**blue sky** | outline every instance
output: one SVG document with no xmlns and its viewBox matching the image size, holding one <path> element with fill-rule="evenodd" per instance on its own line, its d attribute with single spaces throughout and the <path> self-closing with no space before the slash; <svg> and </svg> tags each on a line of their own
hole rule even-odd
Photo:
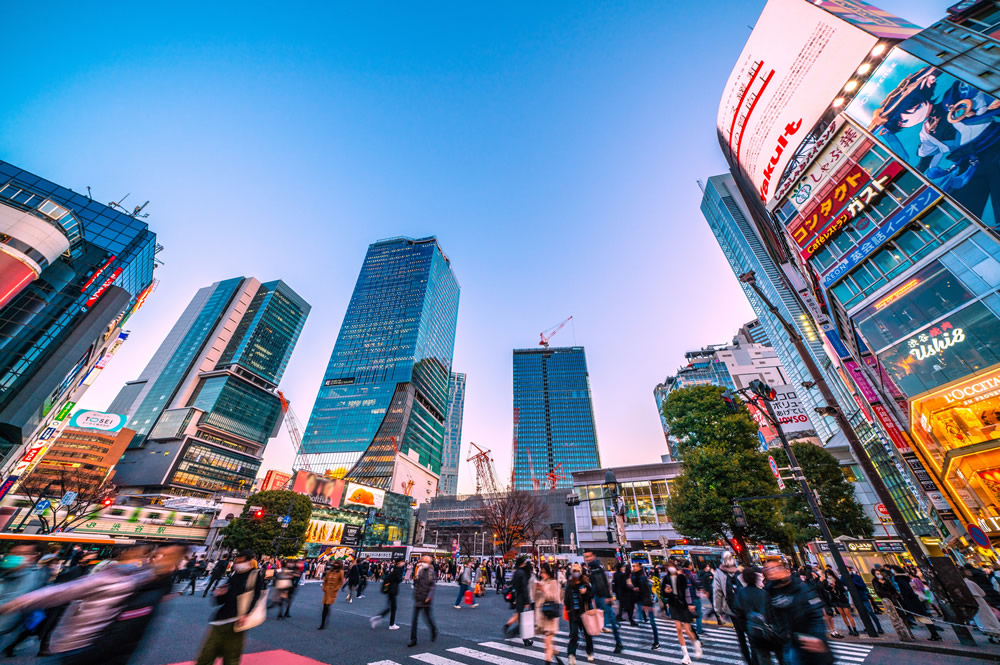
<svg viewBox="0 0 1000 665">
<path fill-rule="evenodd" d="M 105 408 L 125 381 L 136 377 L 197 288 L 237 274 L 284 280 L 314 306 L 282 386 L 303 423 L 309 414 L 368 243 L 383 237 L 437 235 L 462 285 L 454 369 L 468 373 L 464 437 L 494 450 L 501 473 L 508 469 L 511 443 L 511 349 L 537 344 L 538 333 L 572 314 L 575 319 L 552 342 L 586 346 L 603 464 L 654 463 L 665 450 L 651 388 L 679 366 L 685 350 L 727 340 L 752 314 L 698 209 L 701 194 L 695 181 L 725 171 L 713 127 L 722 87 L 764 3 L 760 0 L 707 2 L 397 3 L 266 3 L 17 3 L 6 8 L 4 41 L 6 97 L 0 131 L 3 159 L 105 202 L 130 194 L 127 206 L 150 200 L 148 221 L 164 246 L 159 288 L 130 324 L 133 335 L 88 394 L 88 407 Z M 950 2 L 894 0 L 874 3 L 923 26 L 939 19 Z M 292 453 L 285 432 L 270 444 L 263 467 L 290 468 Z M 463 468 L 459 488 L 472 490 L 472 471 Z"/>
</svg>

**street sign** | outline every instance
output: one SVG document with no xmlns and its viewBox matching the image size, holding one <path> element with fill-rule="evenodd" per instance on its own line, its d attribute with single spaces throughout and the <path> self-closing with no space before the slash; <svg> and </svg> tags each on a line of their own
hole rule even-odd
<svg viewBox="0 0 1000 665">
<path fill-rule="evenodd" d="M 989 540 L 985 533 L 979 526 L 972 524 L 967 524 L 967 530 L 970 537 L 976 544 L 983 548 L 990 549 L 991 545 Z"/>
<path fill-rule="evenodd" d="M 889 512 L 884 503 L 880 503 L 875 505 L 874 509 L 879 518 L 882 523 L 891 523 L 892 521 Z"/>
<path fill-rule="evenodd" d="M 49 508 L 51 504 L 48 499 L 41 499 L 36 505 L 34 509 L 34 514 L 40 514 Z"/>
<path fill-rule="evenodd" d="M 64 506 L 68 506 L 72 504 L 78 496 L 78 492 L 67 491 L 60 500 L 60 505 Z"/>
<path fill-rule="evenodd" d="M 773 474 L 777 480 L 777 482 L 779 489 L 784 490 L 785 486 L 784 482 L 780 476 L 779 470 L 776 462 L 772 456 L 768 456 L 769 465 Z"/>
<path fill-rule="evenodd" d="M 286 528 L 289 526 L 290 520 L 290 516 L 287 515 L 282 517 L 281 522 L 281 528 Z"/>
<path fill-rule="evenodd" d="M 250 513 L 254 513 L 263 509 L 261 506 L 251 506 L 250 505 L 249 510 Z"/>
<path fill-rule="evenodd" d="M 768 448 L 767 442 L 765 437 L 762 431 L 758 429 L 758 432 L 757 432 L 760 445 L 761 452 L 766 452 Z"/>
</svg>

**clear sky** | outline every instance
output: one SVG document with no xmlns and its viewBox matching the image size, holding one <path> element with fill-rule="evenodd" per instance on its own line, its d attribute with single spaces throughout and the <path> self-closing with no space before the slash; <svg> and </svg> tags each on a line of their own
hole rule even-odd
<svg viewBox="0 0 1000 665">
<path fill-rule="evenodd" d="M 284 280 L 314 306 L 282 385 L 302 423 L 307 420 L 368 244 L 383 237 L 437 235 L 462 285 L 454 369 L 468 373 L 463 439 L 493 449 L 501 473 L 508 472 L 512 430 L 511 349 L 535 345 L 540 331 L 574 315 L 552 344 L 581 344 L 587 351 L 602 460 L 605 466 L 658 461 L 665 448 L 651 389 L 679 366 L 685 350 L 726 341 L 753 315 L 698 209 L 701 195 L 695 180 L 726 171 L 713 128 L 723 85 L 764 3 L 760 0 L 660 1 L 645 2 L 401 3 L 77 3 L 14 3 L 4 8 L 4 52 L 4 108 L 0 132 L 3 159 L 105 202 L 130 194 L 127 207 L 150 200 L 148 221 L 164 247 L 159 288 L 129 325 L 133 335 L 89 392 L 84 406 L 105 409 L 125 381 L 136 377 L 197 288 L 237 274 Z M 877 0 L 873 3 L 923 26 L 940 19 L 951 0 Z M 292 450 L 285 431 L 269 445 L 263 468 L 291 468 Z M 472 471 L 462 464 L 460 490 L 474 488 Z"/>
</svg>

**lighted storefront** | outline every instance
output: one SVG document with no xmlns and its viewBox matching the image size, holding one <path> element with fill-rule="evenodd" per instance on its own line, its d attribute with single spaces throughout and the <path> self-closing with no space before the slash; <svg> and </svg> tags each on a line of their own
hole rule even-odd
<svg viewBox="0 0 1000 665">
<path fill-rule="evenodd" d="M 911 430 L 915 440 L 945 483 L 949 492 L 968 523 L 978 523 L 986 532 L 1000 535 L 1000 365 L 996 365 L 971 377 L 952 383 L 912 401 Z"/>
</svg>

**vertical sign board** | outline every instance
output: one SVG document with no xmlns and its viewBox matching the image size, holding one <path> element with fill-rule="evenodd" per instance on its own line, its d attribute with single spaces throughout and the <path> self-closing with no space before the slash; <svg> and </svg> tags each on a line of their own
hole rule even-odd
<svg viewBox="0 0 1000 665">
<path fill-rule="evenodd" d="M 768 456 L 769 465 L 773 474 L 777 480 L 778 485 L 780 490 L 784 490 L 785 486 L 784 482 L 781 477 L 776 462 L 772 456 Z"/>
</svg>

